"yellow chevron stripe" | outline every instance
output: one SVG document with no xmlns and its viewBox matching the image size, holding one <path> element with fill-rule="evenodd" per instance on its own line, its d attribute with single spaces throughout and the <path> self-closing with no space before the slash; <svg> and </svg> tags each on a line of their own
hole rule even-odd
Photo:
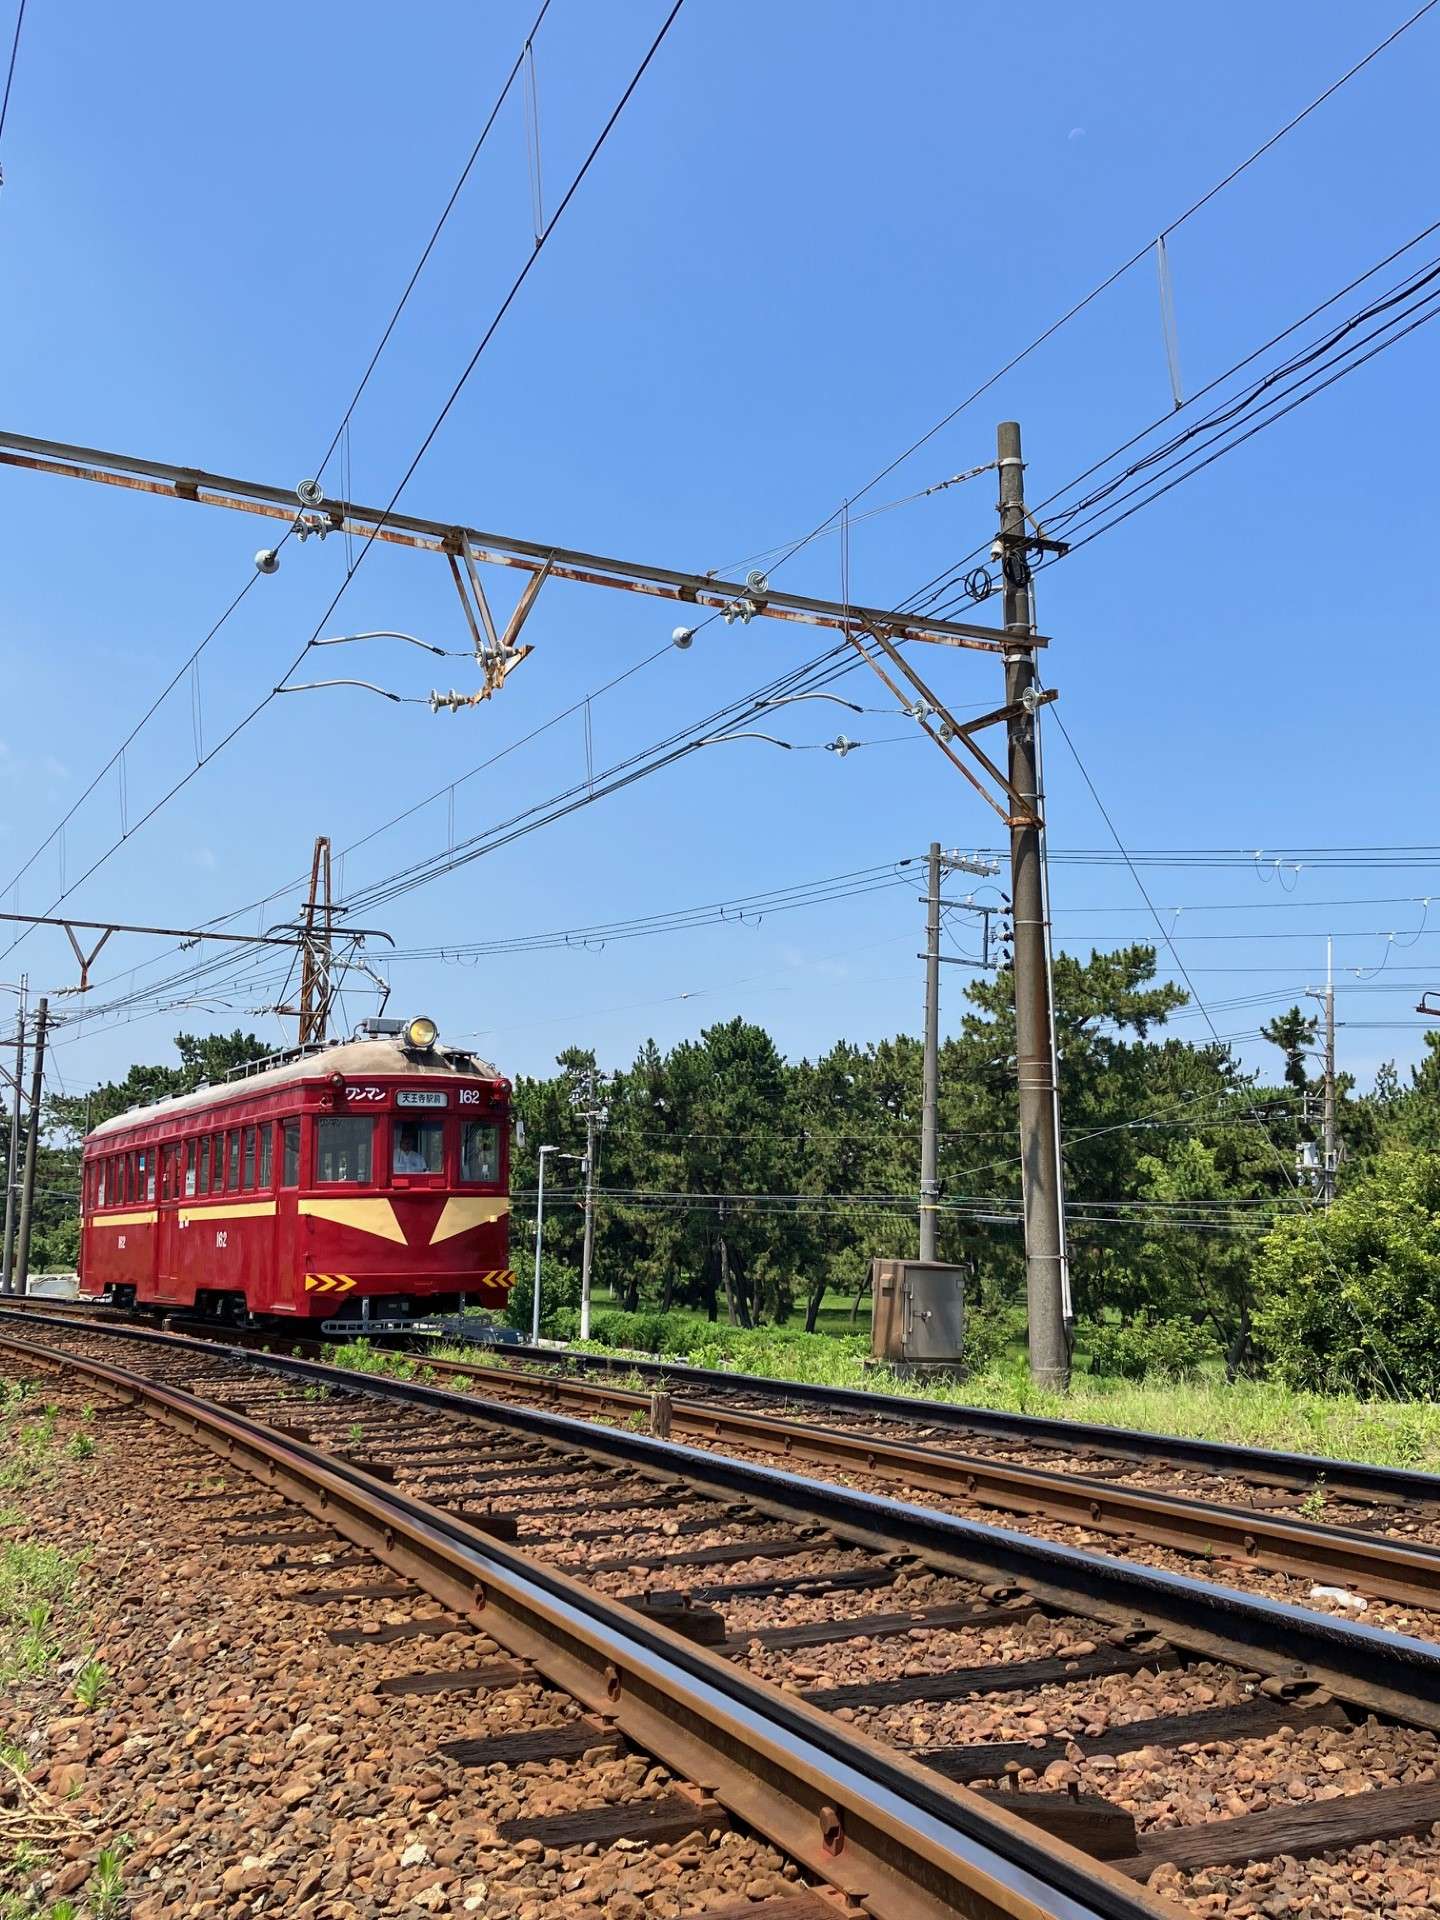
<svg viewBox="0 0 1440 1920">
<path fill-rule="evenodd" d="M 405 1235 L 397 1220 L 390 1200 L 382 1198 L 330 1199 L 304 1196 L 297 1201 L 298 1213 L 338 1224 L 403 1245 L 407 1242 Z"/>
<path fill-rule="evenodd" d="M 348 1293 L 358 1283 L 352 1276 L 341 1274 L 307 1274 L 304 1281 L 305 1289 L 309 1291 Z"/>
<path fill-rule="evenodd" d="M 508 1198 L 493 1197 L 469 1198 L 452 1197 L 447 1200 L 433 1230 L 430 1244 L 433 1246 L 479 1226 L 493 1223 L 507 1217 L 509 1212 Z"/>
</svg>

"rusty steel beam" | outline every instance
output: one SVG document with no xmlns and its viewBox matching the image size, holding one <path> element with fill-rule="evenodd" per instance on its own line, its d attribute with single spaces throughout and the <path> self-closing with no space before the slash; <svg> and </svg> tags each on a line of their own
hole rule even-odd
<svg viewBox="0 0 1440 1920">
<path fill-rule="evenodd" d="M 756 616 L 851 632 L 861 629 L 882 632 L 896 639 L 931 641 L 1000 655 L 1016 643 L 995 628 L 972 623 L 921 619 L 884 609 L 853 605 L 717 579 L 714 575 L 676 570 L 508 536 L 348 501 L 329 501 L 309 512 L 293 490 L 162 462 L 0 431 L 0 464 L 254 514 L 295 524 L 302 515 L 314 531 L 341 532 L 468 559 L 585 584 L 614 588 L 721 610 L 738 601 L 750 601 Z M 1036 648 L 1047 644 L 1046 636 L 1032 635 L 1024 643 Z"/>
<path fill-rule="evenodd" d="M 442 1509 L 398 1492 L 346 1463 L 233 1410 L 128 1370 L 6 1335 L 0 1347 L 33 1364 L 77 1373 L 282 1495 L 431 1595 L 628 1739 L 703 1790 L 817 1876 L 881 1920 L 1166 1920 L 1175 1909 L 1109 1868 L 982 1797 L 941 1777 L 643 1615 L 515 1552 Z"/>
</svg>

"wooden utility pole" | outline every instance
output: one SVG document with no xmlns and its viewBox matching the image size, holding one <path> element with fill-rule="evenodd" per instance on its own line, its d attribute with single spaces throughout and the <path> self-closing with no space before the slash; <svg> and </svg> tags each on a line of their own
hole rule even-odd
<svg viewBox="0 0 1440 1920">
<path fill-rule="evenodd" d="M 331 845 L 328 836 L 320 835 L 315 840 L 309 889 L 304 916 L 298 1038 L 300 1046 L 326 1040 L 332 995 L 332 939 Z"/>
<path fill-rule="evenodd" d="M 22 975 L 18 990 L 17 1030 L 6 1169 L 6 1185 L 3 1234 L 3 1251 L 0 1255 L 0 1293 L 9 1294 L 13 1292 L 13 1268 L 15 1247 L 16 1205 L 19 1188 L 19 1164 L 22 1136 L 21 1123 L 25 1054 L 27 977 Z"/>
<path fill-rule="evenodd" d="M 1014 978 L 1022 1190 L 1025 1227 L 1030 1368 L 1035 1384 L 1060 1390 L 1069 1386 L 1069 1289 L 1052 991 L 1043 801 L 1038 740 L 1033 608 L 1019 423 L 1003 421 L 996 430 L 1003 590 L 1009 784 L 1023 806 L 1010 828 L 1014 941 Z"/>
<path fill-rule="evenodd" d="M 41 1129 L 41 1104 L 43 1089 L 44 1055 L 48 1021 L 48 999 L 42 996 L 38 1004 L 35 1032 L 32 1076 L 18 1235 L 12 1278 L 13 1291 L 22 1296 L 26 1294 L 32 1227 L 38 1146 Z"/>
</svg>

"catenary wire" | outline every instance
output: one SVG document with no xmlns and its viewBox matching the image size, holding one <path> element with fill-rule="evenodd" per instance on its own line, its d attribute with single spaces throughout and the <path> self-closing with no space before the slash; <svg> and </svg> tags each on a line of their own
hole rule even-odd
<svg viewBox="0 0 1440 1920">
<path fill-rule="evenodd" d="M 951 424 L 1010 373 L 1149 255 L 1157 240 L 1149 236 L 1141 246 L 983 381 L 874 475 L 787 552 L 786 561 L 811 542 L 845 512 Z M 1168 238 L 1258 161 L 1435 7 L 1437 0 L 1425 0 L 1421 6 L 1294 115 L 1161 230 L 1158 239 Z"/>
<path fill-rule="evenodd" d="M 0 99 L 0 136 L 2 136 L 8 112 L 27 0 L 19 0 L 3 95 Z"/>
<path fill-rule="evenodd" d="M 683 7 L 685 0 L 675 0 L 638 66 L 529 254 L 378 518 L 368 531 L 359 551 L 313 631 L 281 677 L 279 683 L 234 724 L 207 756 L 175 783 L 55 901 L 50 910 L 91 877 L 131 835 L 141 829 L 270 705 L 324 630 L 416 470 L 449 415 L 555 229 L 590 170 Z M 221 622 L 255 582 L 253 575 Z M 8 954 L 25 936 L 22 932 L 0 955 Z"/>
</svg>

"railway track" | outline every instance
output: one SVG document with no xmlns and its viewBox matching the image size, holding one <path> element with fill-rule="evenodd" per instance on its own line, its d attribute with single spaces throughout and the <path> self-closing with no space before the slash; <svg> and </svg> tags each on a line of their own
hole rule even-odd
<svg viewBox="0 0 1440 1920">
<path fill-rule="evenodd" d="M 1046 1449 L 1037 1461 L 1013 1442 L 1011 1452 L 970 1450 L 969 1408 L 879 1396 L 823 1390 L 684 1369 L 651 1371 L 662 1399 L 606 1378 L 576 1378 L 569 1366 L 514 1366 L 490 1358 L 459 1362 L 425 1355 L 430 1372 L 495 1401 L 545 1406 L 601 1421 L 653 1425 L 658 1418 L 667 1434 L 748 1457 L 808 1465 L 843 1483 L 920 1495 L 957 1514 L 1012 1516 L 1074 1545 L 1114 1539 L 1165 1564 L 1218 1568 L 1254 1587 L 1337 1612 L 1372 1611 L 1385 1623 L 1440 1635 L 1440 1479 L 1417 1473 L 1334 1462 L 1335 1483 L 1313 1477 L 1302 1494 L 1298 1477 L 1321 1463 L 1264 1453 L 1103 1429 L 1111 1454 L 1068 1452 L 1063 1465 Z M 663 1389 L 698 1383 L 700 1396 Z M 1174 1463 L 1160 1449 L 1173 1446 L 1185 1457 Z M 304 1352 L 321 1354 L 324 1345 L 301 1343 Z"/>
<path fill-rule="evenodd" d="M 1416 1504 L 1433 1505 L 1440 1499 L 1437 1477 L 1423 1472 L 1043 1416 L 1026 1415 L 913 1396 L 784 1380 L 695 1367 L 683 1363 L 515 1346 L 484 1348 L 500 1364 L 517 1370 L 534 1368 L 565 1377 L 640 1380 L 650 1387 L 752 1411 L 823 1413 L 826 1425 L 914 1438 L 944 1438 L 999 1461 L 1044 1458 L 1084 1471 L 1097 1469 L 1181 1491 L 1224 1485 L 1253 1491 L 1280 1509 L 1319 1498 L 1326 1508 L 1371 1511 L 1388 1507 L 1402 1513 Z"/>
<path fill-rule="evenodd" d="M 506 1647 L 520 1631 L 520 1588 L 627 1642 L 629 1665 L 591 1658 L 581 1704 L 601 1712 L 595 1673 L 613 1667 L 620 1705 L 647 1703 L 651 1659 L 760 1716 L 771 1761 L 779 1723 L 845 1759 L 852 1798 L 821 1803 L 839 1818 L 840 1854 L 815 1854 L 815 1797 L 745 1800 L 712 1754 L 678 1770 L 741 1818 L 880 1913 L 867 1795 L 877 1782 L 990 1851 L 985 1871 L 1030 1874 L 1031 1912 L 1153 1912 L 1162 1892 L 1237 1914 L 1260 1863 L 1361 1849 L 1379 1874 L 1424 1872 L 1440 1810 L 1440 1650 L 1432 1645 L 779 1470 L 522 1405 L 499 1407 L 439 1388 L 159 1334 L 32 1317 L 2 1332 L 12 1365 L 107 1368 L 109 1384 L 218 1445 Z M 674 1726 L 617 1722 L 646 1751 L 675 1766 Z M 423 1622 L 398 1622 L 391 1638 L 425 1643 Z M 463 1579 L 436 1543 L 468 1553 Z M 984 1912 L 972 1888 L 952 1911 Z M 704 1710 L 686 1694 L 689 1737 Z"/>
</svg>

